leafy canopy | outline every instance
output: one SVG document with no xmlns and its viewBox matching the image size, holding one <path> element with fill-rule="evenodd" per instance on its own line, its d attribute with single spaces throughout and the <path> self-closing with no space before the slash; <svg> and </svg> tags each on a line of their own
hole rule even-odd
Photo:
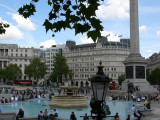
<svg viewBox="0 0 160 120">
<path fill-rule="evenodd" d="M 99 6 L 101 1 L 104 1 L 102 0 L 48 0 L 48 4 L 51 8 L 48 18 L 46 18 L 43 24 L 43 27 L 44 25 L 47 33 L 49 30 L 53 31 L 53 35 L 52 36 L 54 37 L 56 32 L 60 32 L 63 28 L 65 30 L 66 28 L 75 30 L 75 35 L 79 34 L 80 33 L 87 33 L 88 38 L 90 38 L 91 37 L 94 42 L 95 42 L 98 37 L 101 37 L 101 35 L 100 31 L 103 31 L 103 25 L 102 27 L 101 22 L 96 16 L 96 10 L 98 10 L 98 6 Z M 31 0 L 30 4 L 29 5 L 27 4 L 20 8 L 19 8 L 18 12 L 25 18 L 27 18 L 34 14 L 36 11 L 36 3 L 40 0 Z"/>
<path fill-rule="evenodd" d="M 124 74 L 120 74 L 122 75 L 118 76 L 118 79 L 119 85 L 122 85 L 122 83 L 125 79 L 125 75 Z"/>
<path fill-rule="evenodd" d="M 32 59 L 31 63 L 27 66 L 25 68 L 25 74 L 31 79 L 32 76 L 38 83 L 38 80 L 44 78 L 44 77 L 46 73 L 47 67 L 44 62 L 41 62 L 40 58 L 36 58 Z"/>
<path fill-rule="evenodd" d="M 3 75 L 4 73 L 3 78 L 6 79 L 13 81 L 17 79 L 20 79 L 22 76 L 22 72 L 19 66 L 16 65 L 18 64 L 9 64 L 3 71 Z"/>
<path fill-rule="evenodd" d="M 147 72 L 146 70 L 147 73 L 147 81 L 151 84 L 158 84 L 156 85 L 160 84 L 160 68 L 156 68 L 150 72 L 149 71 L 147 68 Z"/>
<path fill-rule="evenodd" d="M 49 80 L 56 82 L 57 80 L 58 79 L 62 79 L 60 78 L 65 77 L 66 81 L 68 78 L 68 76 L 71 81 L 72 79 L 73 73 L 72 72 L 69 68 L 69 66 L 67 65 L 65 57 L 60 55 L 61 54 L 55 54 L 57 55 L 53 56 L 54 61 L 53 62 L 53 68 L 54 66 L 53 71 L 51 74 L 49 78 Z"/>
</svg>

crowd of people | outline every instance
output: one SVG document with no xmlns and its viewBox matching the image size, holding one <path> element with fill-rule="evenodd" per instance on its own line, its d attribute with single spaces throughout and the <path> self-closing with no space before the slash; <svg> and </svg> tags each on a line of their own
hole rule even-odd
<svg viewBox="0 0 160 120">
<path fill-rule="evenodd" d="M 132 94 L 128 99 L 128 96 L 126 95 L 113 95 L 109 97 L 109 100 L 114 100 L 112 101 L 116 100 L 123 101 L 128 101 L 126 100 L 137 102 L 142 102 L 146 100 L 144 99 L 147 99 L 152 102 L 153 101 L 157 101 L 159 104 L 160 100 L 160 95 L 156 94 L 158 95 L 144 95 L 136 96 Z"/>
<path fill-rule="evenodd" d="M 18 91 L 14 93 L 13 94 L 12 96 L 8 98 L 3 96 L 1 97 L 1 101 L 0 101 L 2 104 L 7 103 L 12 103 L 13 101 L 17 101 L 15 102 L 19 101 L 23 101 L 36 98 L 46 98 L 46 95 L 41 93 L 39 90 L 39 93 L 30 91 Z"/>
<path fill-rule="evenodd" d="M 44 112 L 40 111 L 40 113 L 38 115 L 38 120 L 49 120 L 50 119 L 51 120 L 55 118 L 56 117 L 58 117 L 58 112 L 55 108 L 53 111 L 53 114 L 49 114 L 48 116 L 48 110 L 46 108 Z M 50 110 L 50 112 L 51 112 L 51 111 Z"/>
</svg>

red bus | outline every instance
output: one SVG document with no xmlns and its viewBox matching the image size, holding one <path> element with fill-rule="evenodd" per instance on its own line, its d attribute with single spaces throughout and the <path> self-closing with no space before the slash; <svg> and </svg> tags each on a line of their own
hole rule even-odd
<svg viewBox="0 0 160 120">
<path fill-rule="evenodd" d="M 109 84 L 109 90 L 114 90 L 118 88 L 118 83 L 113 82 Z"/>
<path fill-rule="evenodd" d="M 14 84 L 18 85 L 27 86 L 32 86 L 32 80 L 16 80 L 15 79 Z"/>
</svg>

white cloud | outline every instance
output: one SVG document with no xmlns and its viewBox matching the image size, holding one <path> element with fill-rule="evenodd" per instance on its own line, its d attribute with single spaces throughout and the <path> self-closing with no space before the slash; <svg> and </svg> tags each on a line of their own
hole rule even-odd
<svg viewBox="0 0 160 120">
<path fill-rule="evenodd" d="M 105 36 L 110 35 L 108 37 L 108 41 L 113 41 L 117 42 L 119 39 L 118 34 L 114 34 L 113 32 L 103 31 L 102 30 L 101 35 L 107 37 Z M 93 43 L 93 40 L 91 38 L 87 38 L 87 36 L 83 37 L 82 37 L 78 40 L 78 44 L 82 44 Z"/>
<path fill-rule="evenodd" d="M 160 31 L 157 31 L 157 35 L 160 36 Z"/>
<path fill-rule="evenodd" d="M 90 43 L 94 43 L 92 39 L 87 37 L 86 35 L 85 37 L 81 37 L 78 41 L 78 44 L 85 44 Z"/>
<path fill-rule="evenodd" d="M 102 5 L 100 5 L 98 9 L 100 9 L 96 11 L 96 16 L 97 14 L 98 18 L 105 19 L 111 19 L 109 20 L 118 19 L 128 19 L 129 17 L 129 0 L 105 0 Z"/>
<path fill-rule="evenodd" d="M 146 53 L 153 53 L 157 51 L 149 50 L 145 50 Z"/>
<path fill-rule="evenodd" d="M 43 48 L 49 48 L 53 45 L 57 45 L 56 44 L 55 40 L 48 40 L 46 41 L 42 42 L 38 45 L 45 47 Z"/>
<path fill-rule="evenodd" d="M 147 58 L 152 55 L 152 54 L 158 52 L 155 50 L 145 50 L 144 52 L 148 53 L 147 54 L 146 58 Z"/>
<path fill-rule="evenodd" d="M 36 29 L 35 24 L 31 22 L 31 21 L 28 17 L 26 20 L 23 16 L 13 13 L 7 13 L 11 15 L 12 15 L 12 19 L 14 19 L 17 23 L 18 25 L 17 26 L 22 29 L 25 30 L 29 31 L 34 30 Z"/>
<path fill-rule="evenodd" d="M 114 33 L 110 31 L 111 32 L 106 31 L 102 31 L 101 34 L 103 36 L 105 36 L 110 35 L 108 37 L 108 41 L 113 41 L 117 42 L 119 39 L 118 34 L 114 34 Z"/>
<path fill-rule="evenodd" d="M 147 27 L 144 25 L 142 26 L 140 26 L 139 29 L 140 32 L 146 32 L 147 31 Z"/>
<path fill-rule="evenodd" d="M 0 21 L 3 21 L 5 23 L 11 24 L 10 25 L 10 27 L 8 28 L 6 28 L 6 33 L 1 35 L 0 36 L 0 40 L 14 40 L 23 39 L 24 37 L 24 33 L 23 33 L 15 26 L 10 23 L 9 23 L 6 21 L 4 21 L 0 18 Z"/>
</svg>

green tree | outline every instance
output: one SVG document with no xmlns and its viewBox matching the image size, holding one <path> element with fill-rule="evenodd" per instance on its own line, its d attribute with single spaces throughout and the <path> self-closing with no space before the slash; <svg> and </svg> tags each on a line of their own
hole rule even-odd
<svg viewBox="0 0 160 120">
<path fill-rule="evenodd" d="M 35 79 L 37 83 L 39 80 L 40 79 L 44 78 L 44 77 L 46 73 L 47 67 L 44 62 L 41 62 L 40 58 L 35 58 L 33 59 L 32 59 L 31 63 L 29 65 L 25 67 L 25 73 L 29 78 L 33 77 L 34 79 L 34 81 Z"/>
<path fill-rule="evenodd" d="M 0 68 L 0 79 L 1 79 L 5 78 L 3 77 L 4 73 L 4 70 Z"/>
<path fill-rule="evenodd" d="M 44 27 L 45 25 L 46 31 L 51 30 L 53 33 L 52 37 L 53 36 L 54 38 L 56 32 L 60 32 L 63 28 L 65 30 L 66 28 L 75 30 L 75 35 L 79 34 L 80 33 L 87 33 L 87 36 L 93 38 L 91 39 L 95 42 L 98 37 L 101 37 L 101 35 L 100 31 L 103 31 L 103 25 L 102 27 L 101 22 L 96 16 L 96 11 L 102 2 L 104 0 L 48 0 L 48 4 L 50 7 L 51 8 L 49 13 L 48 14 L 48 18 L 46 18 L 43 24 Z M 18 9 L 19 14 L 20 14 L 26 18 L 30 17 L 30 16 L 35 14 L 36 10 L 36 4 L 40 1 L 38 0 L 31 0 L 30 4 L 27 4 L 22 7 Z"/>
<path fill-rule="evenodd" d="M 65 57 L 60 55 L 61 54 L 55 54 L 57 55 L 53 56 L 54 60 L 53 65 L 54 69 L 53 67 L 53 71 L 50 76 L 49 79 L 50 80 L 54 82 L 58 81 L 57 80 L 61 81 L 62 77 L 65 77 L 66 81 L 68 81 L 68 76 L 71 81 L 72 79 L 72 74 L 73 74 L 71 70 L 69 68 L 66 62 L 66 61 Z"/>
<path fill-rule="evenodd" d="M 22 76 L 22 72 L 19 66 L 16 65 L 18 64 L 9 64 L 4 70 L 4 74 L 3 78 L 6 79 L 13 81 L 17 79 L 20 79 Z"/>
<path fill-rule="evenodd" d="M 146 69 L 146 79 L 149 83 L 149 78 L 150 74 L 149 69 Z"/>
<path fill-rule="evenodd" d="M 122 85 L 122 83 L 125 79 L 125 75 L 123 74 L 121 74 L 118 78 L 119 85 Z"/>
<path fill-rule="evenodd" d="M 147 79 L 148 80 L 150 84 L 160 84 L 160 68 L 155 68 L 157 69 L 152 70 Z"/>
<path fill-rule="evenodd" d="M 24 73 L 29 77 L 30 81 L 32 76 L 33 78 L 33 70 L 31 65 L 27 65 L 29 66 L 25 66 L 25 68 Z"/>
</svg>

